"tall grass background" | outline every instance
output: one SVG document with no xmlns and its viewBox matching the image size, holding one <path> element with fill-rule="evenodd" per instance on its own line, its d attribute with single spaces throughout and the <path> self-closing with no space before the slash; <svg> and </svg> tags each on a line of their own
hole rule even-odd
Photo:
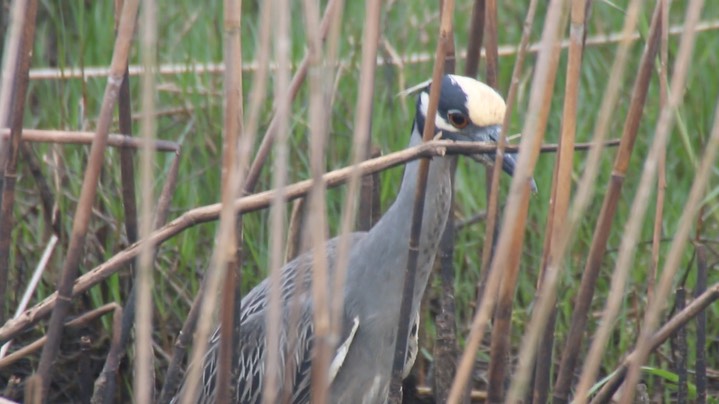
<svg viewBox="0 0 719 404">
<path fill-rule="evenodd" d="M 186 72 L 156 75 L 156 137 L 181 144 L 177 187 L 171 199 L 170 219 L 190 209 L 220 202 L 223 119 L 223 75 L 215 67 L 223 61 L 223 3 L 157 0 L 157 65 L 185 67 Z M 102 75 L 82 77 L 93 68 L 108 66 L 113 51 L 115 9 L 111 1 L 40 2 L 23 127 L 93 132 L 107 79 Z M 88 146 L 33 143 L 20 160 L 12 228 L 5 318 L 12 313 L 54 229 L 43 213 L 38 177 L 52 190 L 59 242 L 30 304 L 38 302 L 54 292 L 66 252 L 89 150 Z M 389 1 L 382 3 L 381 33 L 372 112 L 372 142 L 385 154 L 407 147 L 414 111 L 414 99 L 396 96 L 400 91 L 430 77 L 439 24 L 439 4 L 435 1 Z M 719 92 L 719 7 L 709 0 L 700 19 L 706 27 L 698 33 L 685 90 L 667 148 L 665 197 L 659 260 L 664 263 L 711 131 Z M 218 226 L 213 222 L 191 227 L 159 246 L 153 269 L 153 341 L 156 382 L 159 390 L 177 336 L 209 264 Z M 365 7 L 364 2 L 346 2 L 339 39 L 339 67 L 333 88 L 325 169 L 329 171 L 351 164 Z M 576 126 L 576 142 L 590 142 L 609 75 L 618 44 L 610 35 L 621 31 L 628 1 L 593 1 L 586 28 L 588 40 L 582 60 Z M 547 218 L 555 154 L 541 154 L 533 174 L 539 191 L 530 201 L 520 268 L 512 315 L 511 347 L 516 354 L 534 306 Z M 660 113 L 660 83 L 655 71 L 603 261 L 586 333 L 590 337 L 599 325 L 624 228 Z M 130 245 L 125 231 L 118 148 L 107 148 L 80 269 L 84 273 Z M 652 263 L 653 214 L 655 201 L 652 196 L 620 312 L 601 364 L 601 376 L 609 374 L 635 346 L 647 302 L 647 279 Z M 555 336 L 555 362 L 569 327 L 575 298 L 616 151 L 608 147 L 603 153 L 593 198 L 571 244 L 559 282 Z M 113 330 L 112 317 L 106 316 L 79 331 L 67 332 L 54 371 L 51 398 L 75 400 L 86 387 L 71 385 L 72 376 L 59 371 L 61 366 L 94 379 L 102 366 Z M 475 309 L 476 287 L 480 277 L 485 227 L 481 221 L 457 228 L 455 248 L 455 291 L 459 345 L 463 346 Z M 240 290 L 244 294 L 269 274 L 269 210 L 244 214 L 244 257 Z M 507 94 L 528 1 L 507 1 L 498 3 L 497 24 L 500 49 L 498 91 Z M 310 178 L 308 92 L 305 86 L 291 106 L 288 139 L 288 182 Z M 700 213 L 704 226 L 691 235 L 706 246 L 709 266 L 707 286 L 719 282 L 719 169 L 714 165 Z M 460 159 L 456 181 L 456 222 L 486 211 L 485 169 L 469 159 Z M 609 125 L 609 138 L 620 138 L 635 75 L 647 35 L 654 2 L 646 2 L 638 20 L 639 39 L 632 43 L 618 101 Z M 255 81 L 260 1 L 242 1 L 241 36 L 245 103 Z M 677 391 L 669 376 L 676 373 L 676 346 L 666 343 L 651 357 L 643 377 L 653 398 L 673 399 Z M 133 277 L 123 270 L 72 301 L 72 316 L 114 302 L 124 306 Z M 419 369 L 427 369 L 431 360 L 436 307 L 441 287 L 437 276 L 430 280 L 422 325 Z M 562 51 L 544 143 L 557 143 L 560 136 L 567 52 Z M 519 133 L 523 127 L 537 54 L 530 51 L 520 78 L 510 133 Z M 18 398 L 24 381 L 38 365 L 38 352 L 0 369 L 0 385 L 8 385 L 7 396 Z M 458 1 L 453 19 L 459 72 L 463 66 L 473 1 Z M 295 67 L 307 52 L 301 2 L 291 2 L 291 58 Z M 719 308 L 715 303 L 707 308 L 707 367 L 719 370 Z M 687 1 L 671 1 L 668 51 L 670 68 L 677 51 Z M 684 252 L 675 284 L 694 290 L 696 282 L 696 257 L 691 243 Z M 327 190 L 328 234 L 338 234 L 345 188 Z M 395 168 L 381 172 L 381 208 L 387 208 L 396 194 L 403 169 Z M 158 197 L 169 173 L 174 153 L 158 153 L 154 162 L 153 196 Z M 133 132 L 139 133 L 141 80 L 131 75 L 130 90 L 134 115 Z M 123 362 L 118 401 L 133 397 L 131 366 Z M 45 334 L 47 324 L 42 320 L 29 331 L 16 337 L 12 351 Z M 584 171 L 586 153 L 578 150 L 573 161 L 573 189 Z M 547 4 L 540 2 L 530 42 L 539 41 Z M 272 113 L 272 97 L 262 107 L 259 134 L 264 132 Z M 269 163 L 263 171 L 256 190 L 271 189 L 272 175 Z M 695 360 L 694 325 L 688 325 L 689 369 Z M 140 65 L 138 38 L 131 44 L 130 65 Z M 500 205 L 504 204 L 509 181 L 505 178 L 500 189 Z M 476 355 L 479 362 L 489 361 L 488 346 Z M 31 175 L 29 158 L 40 167 L 40 177 Z M 715 370 L 709 377 L 716 395 L 719 378 Z M 662 315 L 662 323 L 674 312 L 672 301 Z M 480 78 L 484 77 L 485 59 L 480 59 Z M 82 364 L 84 352 L 89 352 L 89 364 Z M 120 133 L 116 119 L 110 132 Z"/>
</svg>

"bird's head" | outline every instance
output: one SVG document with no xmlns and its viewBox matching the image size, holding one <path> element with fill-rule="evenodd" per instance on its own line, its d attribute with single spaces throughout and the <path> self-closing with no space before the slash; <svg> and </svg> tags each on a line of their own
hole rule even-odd
<svg viewBox="0 0 719 404">
<path fill-rule="evenodd" d="M 506 107 L 504 99 L 491 87 L 477 80 L 468 77 L 453 75 L 444 75 L 439 100 L 438 108 L 435 120 L 435 134 L 444 139 L 459 141 L 497 142 L 501 133 Z M 418 92 L 414 129 L 414 136 L 422 135 L 427 115 L 431 82 L 425 82 L 407 91 Z M 513 175 L 517 162 L 517 154 L 509 153 L 504 156 L 502 169 L 509 175 Z M 475 160 L 491 166 L 495 160 L 495 154 L 472 155 Z"/>
</svg>

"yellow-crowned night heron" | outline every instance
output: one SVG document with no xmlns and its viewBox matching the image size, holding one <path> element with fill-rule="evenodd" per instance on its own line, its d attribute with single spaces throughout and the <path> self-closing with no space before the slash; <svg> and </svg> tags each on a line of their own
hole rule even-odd
<svg viewBox="0 0 719 404">
<path fill-rule="evenodd" d="M 351 248 L 343 293 L 344 301 L 344 318 L 341 339 L 336 349 L 330 372 L 330 403 L 385 403 L 388 392 L 401 300 L 402 288 L 408 253 L 408 244 L 419 162 L 414 161 L 407 164 L 399 194 L 390 209 L 369 232 L 349 234 Z M 313 338 L 313 305 L 311 295 L 312 253 L 308 252 L 285 265 L 282 271 L 283 324 L 281 335 L 280 397 L 289 397 L 292 403 L 308 403 L 309 399 Z M 438 111 L 435 119 L 437 134 L 446 139 L 470 141 L 497 141 L 505 111 L 505 102 L 491 87 L 471 78 L 447 75 L 443 77 Z M 412 303 L 413 323 L 408 337 L 409 345 L 405 376 L 416 359 L 419 306 L 450 209 L 450 165 L 454 155 L 431 159 L 420 241 L 416 285 Z M 236 402 L 257 403 L 261 399 L 265 367 L 266 327 L 266 312 L 269 282 L 264 280 L 243 298 L 240 316 L 241 327 L 240 338 L 236 345 L 240 358 L 237 365 Z M 219 332 L 215 332 L 204 360 L 199 402 L 214 402 Z M 428 107 L 430 82 L 419 89 L 416 114 L 409 145 L 420 144 Z M 330 281 L 334 272 L 338 242 L 337 237 L 326 243 Z M 502 169 L 512 175 L 516 161 L 515 155 L 507 154 Z M 480 161 L 494 161 L 494 157 L 490 155 Z M 298 320 L 297 325 L 290 325 L 290 319 Z"/>
</svg>

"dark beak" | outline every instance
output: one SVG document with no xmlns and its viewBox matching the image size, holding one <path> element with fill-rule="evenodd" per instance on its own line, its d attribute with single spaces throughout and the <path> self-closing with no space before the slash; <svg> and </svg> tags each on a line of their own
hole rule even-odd
<svg viewBox="0 0 719 404">
<path fill-rule="evenodd" d="M 480 142 L 490 142 L 497 143 L 501 132 L 501 125 L 491 125 L 493 126 L 480 127 L 468 134 L 470 140 Z M 513 177 L 518 160 L 518 153 L 505 153 L 502 164 L 502 170 Z M 496 154 L 492 153 L 484 154 L 471 155 L 470 157 L 479 162 L 489 166 L 493 166 L 496 158 Z M 530 182 L 531 189 L 533 193 L 537 192 L 536 182 L 531 177 Z"/>
</svg>

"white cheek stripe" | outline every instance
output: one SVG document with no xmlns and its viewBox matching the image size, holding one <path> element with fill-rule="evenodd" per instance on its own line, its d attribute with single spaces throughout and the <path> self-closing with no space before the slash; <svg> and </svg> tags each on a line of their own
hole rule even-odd
<svg viewBox="0 0 719 404">
<path fill-rule="evenodd" d="M 435 126 L 436 128 L 444 131 L 448 131 L 457 132 L 457 129 L 450 124 L 442 117 L 438 114 L 436 116 L 435 122 Z"/>
<path fill-rule="evenodd" d="M 422 92 L 420 95 L 420 109 L 423 115 L 423 116 L 427 117 L 428 108 L 429 96 L 426 92 Z"/>
</svg>

